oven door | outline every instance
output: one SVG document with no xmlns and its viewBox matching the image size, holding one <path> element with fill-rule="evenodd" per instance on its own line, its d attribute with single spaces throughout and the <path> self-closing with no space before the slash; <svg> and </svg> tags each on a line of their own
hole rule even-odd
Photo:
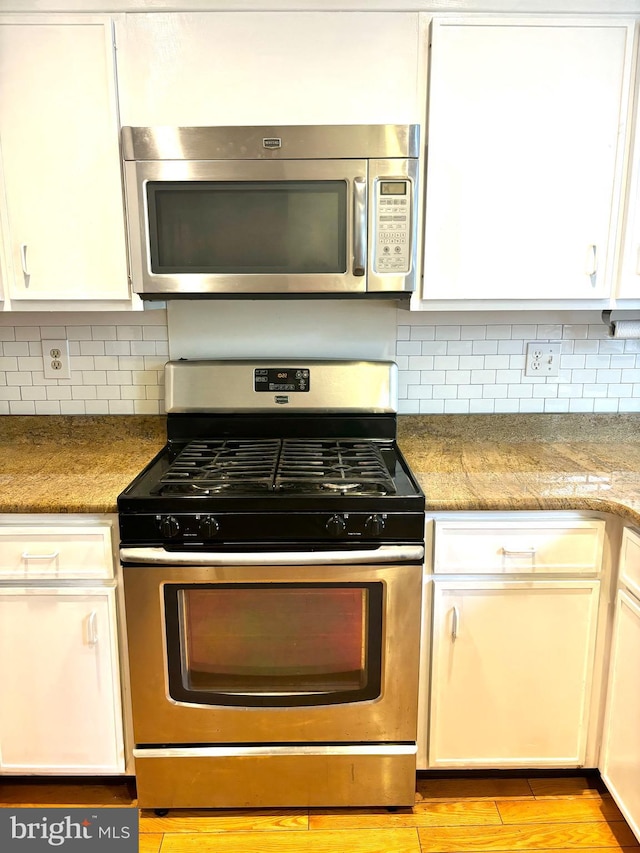
<svg viewBox="0 0 640 853">
<path fill-rule="evenodd" d="M 363 293 L 366 289 L 368 163 L 364 160 L 223 161 L 191 160 L 128 161 L 124 163 L 133 287 L 141 295 L 168 294 Z"/>
<path fill-rule="evenodd" d="M 207 559 L 206 555 L 171 554 L 159 549 L 124 549 L 123 557 L 135 740 L 137 745 L 166 744 L 407 743 L 415 742 L 416 730 L 422 546 L 399 546 L 359 552 L 321 552 L 265 555 L 232 554 L 207 557 L 218 565 L 189 565 Z M 377 564 L 375 558 L 392 559 L 390 552 L 398 552 L 398 561 Z M 152 564 L 160 552 L 169 562 L 165 565 Z M 360 558 L 369 562 L 335 564 Z M 154 552 L 154 557 L 143 563 L 145 553 Z"/>
</svg>

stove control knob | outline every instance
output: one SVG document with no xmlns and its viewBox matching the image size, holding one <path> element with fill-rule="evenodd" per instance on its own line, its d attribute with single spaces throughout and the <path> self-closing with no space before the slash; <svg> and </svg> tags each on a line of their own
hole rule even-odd
<svg viewBox="0 0 640 853">
<path fill-rule="evenodd" d="M 385 521 L 382 516 L 375 514 L 366 519 L 365 525 L 367 532 L 374 536 L 380 535 L 385 530 Z"/>
<path fill-rule="evenodd" d="M 344 533 L 346 526 L 344 517 L 336 514 L 330 517 L 326 523 L 326 530 L 333 536 L 337 537 Z"/>
<path fill-rule="evenodd" d="M 200 536 L 204 539 L 211 539 L 219 532 L 219 523 L 213 516 L 204 516 L 200 518 L 198 525 L 198 531 Z"/>
<path fill-rule="evenodd" d="M 179 524 L 176 518 L 172 516 L 166 516 L 161 518 L 159 524 L 161 535 L 165 538 L 174 538 L 179 534 L 180 530 Z"/>
</svg>

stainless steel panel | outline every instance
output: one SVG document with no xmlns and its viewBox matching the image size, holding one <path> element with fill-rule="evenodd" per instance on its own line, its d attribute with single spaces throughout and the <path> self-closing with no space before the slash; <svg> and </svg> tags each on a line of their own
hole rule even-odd
<svg viewBox="0 0 640 853">
<path fill-rule="evenodd" d="M 392 413 L 397 411 L 397 366 L 394 362 L 297 360 L 293 357 L 280 360 L 172 361 L 165 365 L 165 406 L 167 412 L 244 412 L 269 411 L 339 413 Z M 310 372 L 309 390 L 305 392 L 255 392 L 254 387 L 254 370 L 258 368 L 307 368 Z M 284 397 L 288 397 L 288 403 L 278 402 Z"/>
<path fill-rule="evenodd" d="M 391 744 L 382 746 L 357 746 L 334 749 L 274 748 L 259 752 L 249 749 L 198 755 L 198 751 L 182 750 L 176 755 L 174 750 L 167 750 L 164 757 L 155 750 L 152 757 L 143 750 L 135 750 L 138 805 L 143 808 L 339 807 L 344 806 L 412 806 L 415 801 L 415 746 Z"/>
<path fill-rule="evenodd" d="M 300 552 L 225 553 L 168 551 L 161 547 L 131 548 L 120 548 L 120 558 L 123 563 L 132 563 L 149 565 L 198 566 L 258 566 L 275 565 L 288 566 L 368 564 L 386 564 L 421 561 L 424 559 L 424 547 L 416 545 L 382 546 L 374 550 L 356 550 Z"/>
<path fill-rule="evenodd" d="M 199 744 L 276 743 L 416 742 L 419 639 L 422 565 L 401 564 L 388 566 L 306 566 L 302 569 L 290 566 L 150 567 L 124 567 L 124 576 L 135 739 L 136 744 Z M 177 702 L 169 697 L 166 672 L 166 650 L 163 593 L 164 583 L 301 583 L 360 583 L 378 581 L 383 584 L 384 610 L 382 632 L 382 652 L 383 668 L 381 695 L 374 700 L 332 705 L 270 708 L 197 705 Z"/>
<path fill-rule="evenodd" d="M 343 125 L 325 126 L 300 125 L 290 126 L 173 127 L 169 126 L 143 127 L 122 127 L 123 156 L 125 160 L 247 160 L 373 158 L 398 157 L 419 157 L 419 125 Z"/>
</svg>

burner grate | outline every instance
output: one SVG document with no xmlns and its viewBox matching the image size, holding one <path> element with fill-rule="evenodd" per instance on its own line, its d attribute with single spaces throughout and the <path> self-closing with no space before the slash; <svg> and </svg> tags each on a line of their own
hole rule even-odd
<svg viewBox="0 0 640 853">
<path fill-rule="evenodd" d="M 192 441 L 181 451 L 160 481 L 161 493 L 188 493 L 211 494 L 223 492 L 271 491 L 280 449 L 280 440 L 212 440 Z"/>
<path fill-rule="evenodd" d="M 378 447 L 370 441 L 326 441 L 285 439 L 276 477 L 275 488 L 280 491 L 319 492 L 338 494 L 394 494 L 396 490 Z"/>
<path fill-rule="evenodd" d="M 241 439 L 237 440 L 206 440 L 192 441 L 181 451 L 160 481 L 159 488 L 162 494 L 197 494 L 275 492 L 284 493 L 320 493 L 362 495 L 387 495 L 396 493 L 395 486 L 377 446 L 371 441 L 274 439 L 253 440 Z"/>
</svg>

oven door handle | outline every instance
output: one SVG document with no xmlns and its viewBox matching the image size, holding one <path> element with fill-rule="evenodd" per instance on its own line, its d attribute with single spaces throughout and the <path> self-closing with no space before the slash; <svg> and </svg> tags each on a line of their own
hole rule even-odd
<svg viewBox="0 0 640 853">
<path fill-rule="evenodd" d="M 274 565 L 283 566 L 306 565 L 367 564 L 418 562 L 424 560 L 424 545 L 389 545 L 370 550 L 344 550 L 314 551 L 226 553 L 222 552 L 191 552 L 169 551 L 161 547 L 121 548 L 120 553 L 121 562 L 150 565 L 185 566 L 223 566 Z"/>
</svg>

